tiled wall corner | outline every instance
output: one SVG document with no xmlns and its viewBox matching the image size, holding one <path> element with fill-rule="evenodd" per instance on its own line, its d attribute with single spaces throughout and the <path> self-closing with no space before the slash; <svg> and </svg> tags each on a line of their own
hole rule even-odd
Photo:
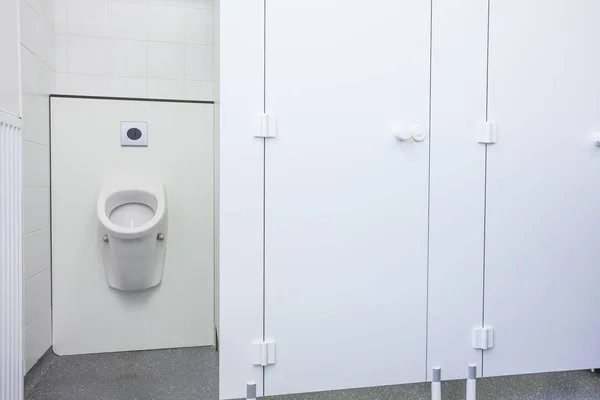
<svg viewBox="0 0 600 400">
<path fill-rule="evenodd" d="M 21 57 L 23 124 L 23 185 L 24 240 L 25 366 L 28 371 L 48 349 L 51 345 L 51 295 L 50 218 L 50 156 L 49 147 L 50 141 L 49 96 L 55 89 L 55 78 L 57 66 L 56 58 L 58 46 L 55 46 L 55 20 L 57 13 L 53 0 L 20 0 Z"/>
</svg>

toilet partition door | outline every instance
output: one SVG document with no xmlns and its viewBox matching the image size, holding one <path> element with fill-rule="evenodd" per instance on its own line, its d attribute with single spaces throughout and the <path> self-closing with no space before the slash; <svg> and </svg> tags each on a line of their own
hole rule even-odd
<svg viewBox="0 0 600 400">
<path fill-rule="evenodd" d="M 595 146 L 591 134 L 600 131 L 600 52 L 597 41 L 600 36 L 600 2 L 593 0 L 572 1 L 568 0 L 492 0 L 490 7 L 489 80 L 489 118 L 498 124 L 499 143 L 489 146 L 487 170 L 487 211 L 485 293 L 485 322 L 496 329 L 496 346 L 484 354 L 483 371 L 485 376 L 597 367 L 600 363 L 600 347 L 595 344 L 600 336 L 600 318 L 597 311 L 600 300 L 600 257 L 598 251 L 600 236 L 600 147 Z"/>
<path fill-rule="evenodd" d="M 277 363 L 265 369 L 265 395 L 396 384 L 426 379 L 426 327 L 428 199 L 428 151 L 430 47 L 430 3 L 417 0 L 380 0 L 372 2 L 325 0 L 292 0 L 266 2 L 266 111 L 277 117 L 277 137 L 266 141 L 265 166 L 265 338 L 277 342 Z M 412 133 L 425 136 L 421 142 L 409 138 Z M 405 141 L 396 140 L 395 134 L 406 137 Z"/>
</svg>

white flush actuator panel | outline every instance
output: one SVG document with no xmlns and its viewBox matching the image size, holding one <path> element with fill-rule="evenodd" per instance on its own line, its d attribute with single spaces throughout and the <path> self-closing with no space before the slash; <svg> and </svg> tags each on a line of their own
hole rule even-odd
<svg viewBox="0 0 600 400">
<path fill-rule="evenodd" d="M 138 146 L 141 147 L 148 147 L 148 126 L 147 122 L 133 122 L 121 121 L 121 146 L 134 147 Z"/>
</svg>

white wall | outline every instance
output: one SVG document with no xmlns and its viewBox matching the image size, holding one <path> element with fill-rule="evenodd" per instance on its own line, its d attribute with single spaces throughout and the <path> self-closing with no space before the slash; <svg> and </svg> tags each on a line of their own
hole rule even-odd
<svg viewBox="0 0 600 400">
<path fill-rule="evenodd" d="M 23 121 L 24 245 L 25 313 L 25 351 L 26 367 L 28 371 L 51 345 L 50 220 L 49 133 L 49 94 L 53 92 L 55 79 L 54 26 L 54 0 L 20 0 Z"/>
<path fill-rule="evenodd" d="M 5 110 L 12 114 L 17 115 L 21 115 L 19 95 L 19 74 L 18 51 L 18 0 L 0 0 L 0 54 L 2 54 L 0 65 L 0 110 Z"/>
<path fill-rule="evenodd" d="M 213 263 L 214 258 L 213 139 L 213 106 L 209 104 L 60 98 L 52 98 L 52 174 L 53 346 L 57 355 L 214 345 L 214 286 Z M 96 213 L 96 203 L 103 183 L 125 175 L 165 183 L 168 211 L 167 250 L 163 281 L 158 287 L 138 292 L 121 292 L 110 288 L 106 281 L 103 257 L 107 244 L 101 239 L 106 232 L 101 226 Z M 148 121 L 148 147 L 120 147 L 120 121 Z"/>
<path fill-rule="evenodd" d="M 57 93 L 85 95 L 213 100 L 212 35 L 212 0 L 56 0 L 56 29 Z"/>
</svg>

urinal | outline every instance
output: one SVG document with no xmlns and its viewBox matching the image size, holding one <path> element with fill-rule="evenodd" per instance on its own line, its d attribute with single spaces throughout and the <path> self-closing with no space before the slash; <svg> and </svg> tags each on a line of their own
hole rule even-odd
<svg viewBox="0 0 600 400">
<path fill-rule="evenodd" d="M 138 291 L 155 287 L 162 282 L 167 246 L 167 210 L 166 191 L 163 184 L 131 181 L 109 182 L 103 186 L 98 199 L 97 214 L 101 225 L 102 239 L 101 243 L 107 282 L 110 287 L 123 291 Z"/>
</svg>

